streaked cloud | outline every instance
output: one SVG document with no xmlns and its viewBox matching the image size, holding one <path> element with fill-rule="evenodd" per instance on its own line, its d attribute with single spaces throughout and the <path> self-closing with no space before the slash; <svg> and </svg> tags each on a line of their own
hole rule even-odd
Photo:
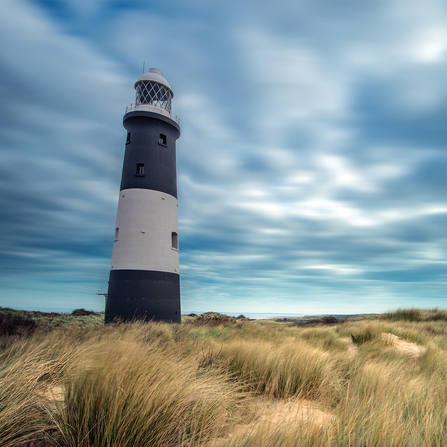
<svg viewBox="0 0 447 447">
<path fill-rule="evenodd" d="M 161 68 L 174 90 L 173 110 L 181 119 L 182 135 L 178 143 L 179 222 L 183 310 L 326 312 L 336 313 L 381 311 L 400 306 L 443 306 L 447 276 L 446 130 L 447 8 L 444 2 L 373 1 L 227 2 L 151 2 L 106 0 L 90 2 L 67 0 L 42 1 L 4 0 L 0 7 L 0 92 L 3 107 L 0 116 L 1 141 L 0 196 L 2 304 L 15 307 L 102 308 L 102 300 L 95 292 L 106 291 L 125 134 L 121 120 L 126 106 L 134 100 L 133 85 L 143 66 Z"/>
</svg>

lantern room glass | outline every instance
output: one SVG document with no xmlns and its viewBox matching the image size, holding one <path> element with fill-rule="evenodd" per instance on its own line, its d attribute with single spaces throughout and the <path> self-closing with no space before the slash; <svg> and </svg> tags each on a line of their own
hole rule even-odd
<svg viewBox="0 0 447 447">
<path fill-rule="evenodd" d="M 136 105 L 144 105 L 146 104 L 155 106 L 167 111 L 169 113 L 171 113 L 171 101 L 172 95 L 170 90 L 166 87 L 162 85 L 152 81 L 142 81 L 137 85 L 136 90 Z"/>
</svg>

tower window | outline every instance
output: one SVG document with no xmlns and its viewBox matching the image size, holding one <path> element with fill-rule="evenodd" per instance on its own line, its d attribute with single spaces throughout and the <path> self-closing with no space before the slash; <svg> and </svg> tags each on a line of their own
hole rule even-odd
<svg viewBox="0 0 447 447">
<path fill-rule="evenodd" d="M 138 163 L 136 166 L 136 175 L 143 176 L 144 176 L 145 172 L 144 168 L 144 164 L 142 163 Z"/>
<path fill-rule="evenodd" d="M 178 234 L 176 232 L 172 232 L 171 235 L 172 244 L 172 248 L 178 250 Z"/>
<path fill-rule="evenodd" d="M 130 143 L 131 141 L 131 132 L 128 132 L 127 134 L 126 143 L 125 143 L 126 145 Z"/>
<path fill-rule="evenodd" d="M 167 142 L 166 135 L 160 134 L 159 137 L 159 144 L 165 146 L 167 145 Z"/>
<path fill-rule="evenodd" d="M 119 232 L 119 228 L 115 228 L 114 241 L 117 241 L 118 239 Z"/>
</svg>

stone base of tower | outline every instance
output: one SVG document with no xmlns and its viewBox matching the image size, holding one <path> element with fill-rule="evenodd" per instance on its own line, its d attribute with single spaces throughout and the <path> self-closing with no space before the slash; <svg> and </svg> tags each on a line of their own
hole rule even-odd
<svg viewBox="0 0 447 447">
<path fill-rule="evenodd" d="M 116 319 L 124 321 L 136 320 L 151 321 L 161 321 L 181 323 L 180 296 L 180 278 L 179 274 L 167 272 L 136 270 L 113 270 L 110 272 L 109 289 L 105 312 L 105 322 L 109 323 Z"/>
</svg>

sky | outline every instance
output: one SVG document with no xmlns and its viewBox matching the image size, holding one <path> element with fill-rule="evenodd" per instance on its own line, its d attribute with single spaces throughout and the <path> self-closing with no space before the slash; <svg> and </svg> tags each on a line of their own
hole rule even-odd
<svg viewBox="0 0 447 447">
<path fill-rule="evenodd" d="M 383 312 L 398 308 L 446 308 L 447 262 L 447 2 L 434 0 L 255 0 L 0 0 L 0 306 L 38 310 L 103 309 L 108 280 L 126 132 L 121 123 L 126 107 L 135 100 L 134 84 L 144 69 L 159 68 L 174 90 L 173 111 L 179 118 L 182 133 L 177 145 L 178 206 L 182 311 L 257 312 L 328 314 Z"/>
</svg>

